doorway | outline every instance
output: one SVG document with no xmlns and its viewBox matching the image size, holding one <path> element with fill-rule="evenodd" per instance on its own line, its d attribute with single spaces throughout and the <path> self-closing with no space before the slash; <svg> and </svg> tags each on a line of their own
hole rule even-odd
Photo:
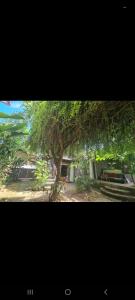
<svg viewBox="0 0 135 300">
<path fill-rule="evenodd" d="M 61 177 L 67 177 L 68 173 L 68 166 L 66 165 L 62 165 L 61 168 Z"/>
</svg>

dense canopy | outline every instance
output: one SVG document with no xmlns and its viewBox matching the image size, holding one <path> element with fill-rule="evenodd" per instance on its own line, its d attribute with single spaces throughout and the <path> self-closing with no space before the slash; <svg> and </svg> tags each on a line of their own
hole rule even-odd
<svg viewBox="0 0 135 300">
<path fill-rule="evenodd" d="M 127 144 L 129 140 L 133 147 L 135 139 L 135 101 L 61 101 L 32 101 L 25 103 L 26 115 L 30 125 L 30 139 L 29 139 L 32 150 L 41 152 L 54 160 L 57 170 L 56 187 L 60 177 L 60 166 L 63 155 L 66 152 L 86 145 L 90 148 L 98 150 L 109 147 L 113 149 L 122 146 L 122 144 Z M 56 188 L 53 195 L 52 198 L 56 198 Z"/>
<path fill-rule="evenodd" d="M 111 142 L 113 137 L 122 139 L 126 137 L 126 133 L 131 134 L 134 138 L 135 118 L 135 101 L 37 101 L 33 102 L 27 102 L 27 106 L 29 105 L 30 110 L 31 122 L 31 139 L 33 147 L 37 147 L 48 150 L 50 150 L 51 142 L 56 137 L 63 141 L 63 145 L 60 146 L 65 150 L 69 145 L 73 144 L 77 141 L 87 141 L 93 144 L 103 143 L 103 141 L 107 142 Z"/>
<path fill-rule="evenodd" d="M 48 175 L 46 160 L 50 160 L 56 167 L 57 171 L 56 182 L 55 181 L 53 192 L 50 197 L 50 201 L 55 201 L 58 195 L 60 179 L 60 170 L 62 159 L 65 154 L 70 154 L 76 159 L 76 163 L 80 165 L 87 172 L 89 159 L 93 159 L 97 161 L 108 160 L 112 161 L 116 160 L 121 163 L 125 162 L 130 165 L 132 171 L 135 170 L 135 156 L 134 152 L 135 146 L 135 101 L 111 101 L 99 101 L 81 100 L 77 101 L 73 99 L 72 101 L 62 100 L 23 101 L 23 110 L 16 113 L 9 114 L 3 109 L 0 113 L 0 181 L 5 182 L 13 167 L 17 164 L 22 164 L 25 160 L 30 162 L 38 160 L 37 165 L 37 177 L 43 182 Z"/>
</svg>

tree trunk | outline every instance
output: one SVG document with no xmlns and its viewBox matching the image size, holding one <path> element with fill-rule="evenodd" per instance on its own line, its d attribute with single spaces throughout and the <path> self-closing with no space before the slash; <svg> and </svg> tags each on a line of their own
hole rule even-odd
<svg viewBox="0 0 135 300">
<path fill-rule="evenodd" d="M 62 158 L 56 161 L 55 162 L 55 163 L 57 170 L 56 180 L 53 187 L 53 190 L 49 198 L 49 202 L 54 202 L 56 201 L 59 194 L 59 187 L 60 175 Z"/>
</svg>

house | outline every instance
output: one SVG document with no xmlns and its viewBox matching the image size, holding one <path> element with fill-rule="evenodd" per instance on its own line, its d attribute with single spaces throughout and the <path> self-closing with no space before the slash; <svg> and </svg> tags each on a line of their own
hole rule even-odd
<svg viewBox="0 0 135 300">
<path fill-rule="evenodd" d="M 76 167 L 72 165 L 72 162 L 74 162 L 74 160 L 75 159 L 64 156 L 62 161 L 61 168 L 61 177 L 68 177 L 69 182 L 75 182 L 75 178 L 79 176 L 83 175 L 82 171 L 81 169 Z M 97 179 L 98 177 L 98 175 L 96 165 L 96 161 L 92 160 L 90 160 L 89 163 L 89 168 L 88 173 L 91 179 Z"/>
<path fill-rule="evenodd" d="M 12 170 L 13 177 L 16 181 L 16 179 L 20 179 L 20 180 L 25 178 L 33 179 L 34 177 L 34 173 L 36 168 L 34 160 L 32 163 L 32 161 L 30 162 L 26 162 L 28 163 L 17 167 Z M 64 156 L 62 160 L 61 169 L 61 177 L 67 177 L 69 182 L 74 182 L 74 166 L 73 168 L 71 164 L 73 161 L 73 159 L 66 156 Z M 48 166 L 50 170 L 50 175 L 51 177 L 55 177 L 56 173 L 56 169 L 55 165 L 50 162 L 48 162 Z"/>
<path fill-rule="evenodd" d="M 75 178 L 79 176 L 83 175 L 83 173 L 81 169 L 74 166 L 73 165 L 74 159 L 70 157 L 66 156 L 63 156 L 62 162 L 61 165 L 61 177 L 66 177 L 68 182 L 72 182 L 71 183 L 75 182 Z M 21 166 L 19 166 L 14 169 L 13 170 L 13 175 L 14 179 L 22 179 L 26 178 L 33 179 L 34 177 L 34 173 L 36 168 L 35 164 L 36 160 L 30 160 L 32 161 L 28 161 L 27 164 L 25 164 Z M 91 179 L 95 179 L 98 178 L 98 173 L 100 172 L 97 172 L 96 163 L 94 160 L 90 160 L 89 164 L 89 168 L 88 172 Z M 50 161 L 49 160 L 48 165 L 50 172 L 50 177 L 55 177 L 56 175 L 56 168 L 54 164 Z"/>
<path fill-rule="evenodd" d="M 15 181 L 16 180 L 29 179 L 33 179 L 34 177 L 34 173 L 36 168 L 34 164 L 25 164 L 21 166 L 19 166 L 17 167 L 12 170 L 12 175 Z"/>
<path fill-rule="evenodd" d="M 61 169 L 61 177 L 67 177 L 69 182 L 74 182 L 75 173 L 75 169 L 72 165 L 73 160 L 74 162 L 73 158 L 67 157 L 69 156 L 64 156 L 62 160 Z"/>
<path fill-rule="evenodd" d="M 69 182 L 74 182 L 74 167 L 72 166 L 73 158 L 71 158 L 67 156 L 63 156 L 63 157 L 61 165 L 61 177 L 66 177 Z M 54 176 L 55 178 L 57 170 L 56 169 L 55 165 L 53 163 L 51 164 L 50 162 L 49 167 L 50 165 L 50 170 L 53 178 Z"/>
</svg>

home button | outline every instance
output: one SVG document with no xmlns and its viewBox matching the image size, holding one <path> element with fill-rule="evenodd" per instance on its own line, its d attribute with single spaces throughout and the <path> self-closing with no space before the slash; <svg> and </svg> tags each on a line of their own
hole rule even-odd
<svg viewBox="0 0 135 300">
<path fill-rule="evenodd" d="M 65 294 L 66 296 L 70 296 L 71 294 L 71 289 L 65 289 Z"/>
</svg>

